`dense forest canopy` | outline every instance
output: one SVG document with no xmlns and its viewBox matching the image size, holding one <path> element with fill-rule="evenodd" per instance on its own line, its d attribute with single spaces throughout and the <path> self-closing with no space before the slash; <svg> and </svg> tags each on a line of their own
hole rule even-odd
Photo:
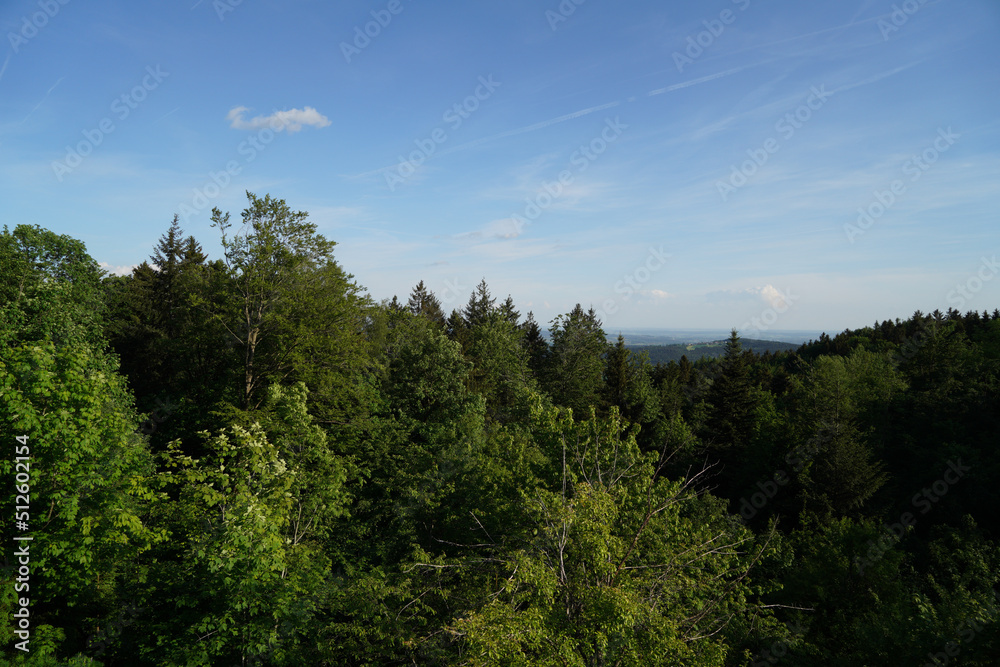
<svg viewBox="0 0 1000 667">
<path fill-rule="evenodd" d="M 733 332 L 719 358 L 654 364 L 619 340 L 609 344 L 594 309 L 581 305 L 543 325 L 480 282 L 464 307 L 447 312 L 421 281 L 404 297 L 376 303 L 335 258 L 336 244 L 282 200 L 249 194 L 241 225 L 213 210 L 224 253 L 214 260 L 173 220 L 148 259 L 126 276 L 105 276 L 79 240 L 27 225 L 0 233 L 0 436 L 8 453 L 24 435 L 31 452 L 31 591 L 15 594 L 17 562 L 5 547 L 3 664 L 32 665 L 996 665 L 1000 659 L 1000 311 L 918 313 L 810 342 L 792 351 L 756 354 Z M 15 616 L 22 595 L 30 598 L 30 652 L 18 651 Z M 5 517 L 15 514 L 14 456 L 1 461 Z M 5 545 L 13 544 L 14 525 L 5 519 Z"/>
</svg>

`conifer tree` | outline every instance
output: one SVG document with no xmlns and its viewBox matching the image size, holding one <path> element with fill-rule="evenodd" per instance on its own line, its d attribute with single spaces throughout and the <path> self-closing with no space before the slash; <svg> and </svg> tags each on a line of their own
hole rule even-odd
<svg viewBox="0 0 1000 667">
<path fill-rule="evenodd" d="M 592 406 L 597 406 L 603 385 L 603 357 L 608 347 L 606 337 L 593 309 L 585 312 L 578 303 L 569 314 L 557 316 L 552 322 L 551 333 L 551 362 L 543 380 L 543 386 L 557 404 L 572 408 L 575 414 L 585 415 Z"/>
<path fill-rule="evenodd" d="M 462 313 L 468 328 L 473 328 L 483 323 L 495 310 L 495 299 L 490 294 L 485 278 L 483 278 L 470 297 L 469 301 Z"/>
<path fill-rule="evenodd" d="M 753 395 L 747 357 L 743 350 L 737 331 L 734 329 L 726 343 L 724 357 L 719 361 L 718 372 L 709 390 L 707 399 L 712 411 L 708 423 L 708 439 L 713 449 L 724 450 L 740 449 L 748 443 L 753 429 L 753 413 L 756 402 Z"/>
<path fill-rule="evenodd" d="M 512 298 L 509 294 L 508 296 L 498 309 L 499 314 L 513 326 L 519 326 L 520 313 L 516 309 Z"/>
<path fill-rule="evenodd" d="M 521 326 L 524 333 L 521 344 L 525 347 L 528 357 L 528 364 L 537 379 L 541 377 L 548 362 L 549 352 L 549 346 L 533 316 L 533 312 L 529 311 L 525 321 Z"/>
<path fill-rule="evenodd" d="M 411 313 L 416 316 L 423 316 L 435 323 L 442 325 L 445 323 L 445 318 L 440 302 L 432 291 L 428 290 L 425 286 L 422 280 L 412 289 L 407 305 Z"/>
</svg>

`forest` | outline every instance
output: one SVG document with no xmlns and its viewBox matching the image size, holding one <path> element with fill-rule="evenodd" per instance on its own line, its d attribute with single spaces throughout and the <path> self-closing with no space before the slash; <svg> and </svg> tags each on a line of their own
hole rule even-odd
<svg viewBox="0 0 1000 667">
<path fill-rule="evenodd" d="M 651 364 L 668 364 L 672 361 L 678 363 L 684 358 L 690 356 L 696 361 L 704 357 L 723 357 L 727 348 L 724 340 L 686 344 L 630 344 L 626 337 L 626 346 L 632 353 L 644 353 Z M 744 339 L 740 343 L 743 350 L 761 354 L 796 350 L 800 345 L 770 340 Z"/>
<path fill-rule="evenodd" d="M 0 426 L 5 569 L 1 594 L 3 665 L 540 665 L 544 666 L 997 665 L 1000 657 L 1000 311 L 932 311 L 819 338 L 791 351 L 756 354 L 733 332 L 721 357 L 656 364 L 608 337 L 593 309 L 580 305 L 545 324 L 491 293 L 485 277 L 462 307 L 448 313 L 422 281 L 401 298 L 376 302 L 335 257 L 336 244 L 283 200 L 249 193 L 239 220 L 211 211 L 224 256 L 211 259 L 174 217 L 145 262 L 125 276 L 107 276 L 78 239 L 26 224 L 0 233 Z"/>
</svg>

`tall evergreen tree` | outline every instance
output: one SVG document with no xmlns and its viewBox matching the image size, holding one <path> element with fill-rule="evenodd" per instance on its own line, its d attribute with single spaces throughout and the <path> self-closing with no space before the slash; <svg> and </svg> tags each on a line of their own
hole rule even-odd
<svg viewBox="0 0 1000 667">
<path fill-rule="evenodd" d="M 604 355 L 608 347 L 606 337 L 593 309 L 586 312 L 577 304 L 570 313 L 558 316 L 552 321 L 551 332 L 552 340 L 550 362 L 543 379 L 543 386 L 556 404 L 572 408 L 575 414 L 584 417 L 591 407 L 598 405 L 603 385 Z"/>
<path fill-rule="evenodd" d="M 440 302 L 432 291 L 428 290 L 425 286 L 422 280 L 412 289 L 407 305 L 411 313 L 416 316 L 423 316 L 435 323 L 443 326 L 445 322 L 445 317 Z"/>
<path fill-rule="evenodd" d="M 533 317 L 533 313 L 529 311 L 525 321 L 521 326 L 523 331 L 522 344 L 525 348 L 528 356 L 528 364 L 535 377 L 540 379 L 548 362 L 549 346 L 542 333 L 541 329 Z"/>
<path fill-rule="evenodd" d="M 157 418 L 146 424 L 146 433 L 153 433 L 166 412 L 181 414 L 190 409 L 189 421 L 196 430 L 205 427 L 203 416 L 218 402 L 229 398 L 235 363 L 232 346 L 227 344 L 226 333 L 207 305 L 217 309 L 228 288 L 221 262 L 209 263 L 199 243 L 191 236 L 185 238 L 175 215 L 170 227 L 160 238 L 148 260 L 135 268 L 129 276 L 106 279 L 104 286 L 110 311 L 105 328 L 113 348 L 121 359 L 121 367 L 135 393 L 139 409 Z M 163 432 L 155 433 L 153 444 L 157 447 L 182 434 L 174 429 L 181 425 L 172 420 Z"/>
<path fill-rule="evenodd" d="M 734 329 L 726 343 L 724 355 L 718 364 L 717 372 L 708 393 L 707 400 L 712 409 L 707 424 L 707 439 L 713 449 L 720 451 L 739 450 L 749 442 L 753 428 L 753 415 L 756 402 L 753 393 L 750 377 L 748 353 L 744 353 L 738 332 Z"/>
<path fill-rule="evenodd" d="M 513 326 L 519 326 L 520 313 L 517 311 L 511 296 L 509 295 L 499 307 L 498 311 L 501 316 Z"/>
<path fill-rule="evenodd" d="M 485 322 L 495 311 L 495 300 L 490 293 L 484 277 L 471 295 L 468 303 L 462 312 L 462 314 L 468 327 L 473 328 Z"/>
</svg>

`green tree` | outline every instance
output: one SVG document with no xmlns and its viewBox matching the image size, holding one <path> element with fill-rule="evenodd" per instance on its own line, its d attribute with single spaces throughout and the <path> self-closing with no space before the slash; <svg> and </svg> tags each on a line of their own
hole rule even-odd
<svg viewBox="0 0 1000 667">
<path fill-rule="evenodd" d="M 441 308 L 440 302 L 434 294 L 424 286 L 424 282 L 422 280 L 412 289 L 407 305 L 412 314 L 424 316 L 443 327 L 445 322 L 445 317 Z"/>
<path fill-rule="evenodd" d="M 529 366 L 536 379 L 540 380 L 544 371 L 548 364 L 549 346 L 543 335 L 541 330 L 534 318 L 533 313 L 529 312 L 525 320 L 521 325 L 524 335 L 522 339 L 522 344 L 526 350 Z"/>
<path fill-rule="evenodd" d="M 471 464 L 473 454 L 481 445 L 485 407 L 482 398 L 469 391 L 470 363 L 462 355 L 458 344 L 418 319 L 409 326 L 400 326 L 395 332 L 398 342 L 392 345 L 392 356 L 387 360 L 381 383 L 381 401 L 374 430 L 360 445 L 358 461 L 369 481 L 361 491 L 358 512 L 365 517 L 357 527 L 362 531 L 359 539 L 370 551 L 365 557 L 378 564 L 395 562 L 415 548 L 431 549 L 437 545 L 433 538 L 444 539 L 449 517 L 465 512 L 446 501 L 458 479 Z"/>
<path fill-rule="evenodd" d="M 484 397 L 489 419 L 502 423 L 527 419 L 527 392 L 534 384 L 528 364 L 528 357 L 522 342 L 522 331 L 507 317 L 500 312 L 496 312 L 469 333 L 469 341 L 465 357 L 473 363 L 470 379 L 470 389 Z"/>
<path fill-rule="evenodd" d="M 103 351 L 105 344 L 101 332 L 101 320 L 104 310 L 99 288 L 102 271 L 97 263 L 89 256 L 83 243 L 68 236 L 55 234 L 38 226 L 19 225 L 12 232 L 5 226 L 0 238 L 0 344 L 12 345 L 49 339 L 59 346 L 83 344 L 96 351 Z"/>
<path fill-rule="evenodd" d="M 751 557 L 739 552 L 754 540 L 748 531 L 729 521 L 719 500 L 693 492 L 693 479 L 682 482 L 655 481 L 655 457 L 642 454 L 614 407 L 606 420 L 593 418 L 579 423 L 553 409 L 535 411 L 536 428 L 549 454 L 563 457 L 562 480 L 553 488 L 537 488 L 522 495 L 536 526 L 530 543 L 505 553 L 488 603 L 456 621 L 453 631 L 465 641 L 468 665 L 530 664 L 535 665 L 723 665 L 728 648 L 721 634 L 733 618 L 743 613 L 747 589 L 739 583 L 760 549 Z"/>
<path fill-rule="evenodd" d="M 220 309 L 229 290 L 222 262 L 207 262 L 201 247 L 193 237 L 184 238 L 176 216 L 171 225 L 158 242 L 148 262 L 143 262 L 128 276 L 106 278 L 103 285 L 108 308 L 105 330 L 112 347 L 121 360 L 121 370 L 128 378 L 140 409 L 152 415 L 144 426 L 155 448 L 160 449 L 171 439 L 190 436 L 204 425 L 207 413 L 223 400 L 235 401 L 232 386 L 239 365 L 226 331 L 202 303 Z"/>
<path fill-rule="evenodd" d="M 651 377 L 652 369 L 645 354 L 637 355 L 626 348 L 623 335 L 619 334 L 616 344 L 610 347 L 605 358 L 604 384 L 602 410 L 615 406 L 623 417 L 641 428 L 636 438 L 642 451 L 661 451 L 667 428 L 661 411 L 660 396 L 653 386 Z"/>
<path fill-rule="evenodd" d="M 721 452 L 739 450 L 749 442 L 753 429 L 753 415 L 756 402 L 750 376 L 748 357 L 743 348 L 735 328 L 726 343 L 724 356 L 719 362 L 706 399 L 711 408 L 706 434 L 706 441 L 715 449 Z"/>
<path fill-rule="evenodd" d="M 169 664 L 246 664 L 249 659 L 263 656 L 278 647 L 278 627 L 292 599 L 283 574 L 288 566 L 288 548 L 285 542 L 293 502 L 290 493 L 294 474 L 258 424 L 247 429 L 237 425 L 212 437 L 205 431 L 204 457 L 196 460 L 182 453 L 179 442 L 172 443 L 166 454 L 166 471 L 158 476 L 164 491 L 177 500 L 159 507 L 160 520 L 171 531 L 171 546 L 150 581 L 147 604 L 154 605 L 156 597 L 169 602 L 157 606 L 166 613 L 152 620 L 147 627 L 150 641 L 142 649 L 144 659 Z"/>
<path fill-rule="evenodd" d="M 578 303 L 570 313 L 558 316 L 552 322 L 549 364 L 543 377 L 543 387 L 556 404 L 572 408 L 575 415 L 584 416 L 591 408 L 597 406 L 603 389 L 604 355 L 608 347 L 606 337 L 593 309 L 585 312 Z"/>
<path fill-rule="evenodd" d="M 332 257 L 335 244 L 316 232 L 316 225 L 307 221 L 308 213 L 291 211 L 284 201 L 266 196 L 262 199 L 248 192 L 249 205 L 243 212 L 244 232 L 230 235 L 229 215 L 213 208 L 213 225 L 220 228 L 232 290 L 225 308 L 214 312 L 240 351 L 243 369 L 239 392 L 242 407 L 259 407 L 269 383 L 303 381 L 308 384 L 318 420 L 350 426 L 359 414 L 363 416 L 369 396 L 365 375 L 370 372 L 371 357 L 364 336 L 368 299 Z"/>
<path fill-rule="evenodd" d="M 321 631 L 331 561 L 325 550 L 338 518 L 345 517 L 351 499 L 346 487 L 350 463 L 333 452 L 326 435 L 307 411 L 307 388 L 301 384 L 287 388 L 272 383 L 261 411 L 234 415 L 234 424 L 214 435 L 202 432 L 204 456 L 196 459 L 184 453 L 179 440 L 170 444 L 158 482 L 165 494 L 157 512 L 157 521 L 171 532 L 170 544 L 159 552 L 160 561 L 145 593 L 148 605 L 159 610 L 151 624 L 152 633 L 139 652 L 148 660 L 164 655 L 171 664 L 242 664 L 263 658 L 270 664 L 302 664 L 316 660 L 314 638 Z M 170 600 L 167 606 L 155 600 Z"/>
<path fill-rule="evenodd" d="M 16 485 L 7 483 L 0 495 L 7 517 L 14 517 L 16 505 L 27 505 L 31 572 L 30 591 L 32 626 L 44 633 L 46 627 L 61 628 L 68 656 L 85 649 L 87 637 L 106 621 L 122 603 L 120 587 L 140 576 L 135 564 L 137 557 L 165 536 L 142 521 L 152 495 L 147 480 L 152 471 L 152 460 L 143 438 L 136 431 L 137 417 L 123 380 L 117 374 L 104 372 L 87 347 L 57 347 L 49 340 L 14 348 L 0 347 L 0 431 L 11 440 L 5 445 L 10 453 L 16 443 L 30 454 L 17 471 L 29 475 L 29 504 L 15 497 Z M 0 470 L 6 479 L 14 480 L 15 462 L 12 455 L 0 461 Z M 12 627 L 10 600 L 4 595 L 4 633 Z M 6 575 L 3 582 L 3 591 L 13 591 L 13 574 Z M 12 522 L 5 522 L 6 542 L 11 542 Z"/>
<path fill-rule="evenodd" d="M 859 355 L 868 355 L 859 349 L 852 358 L 855 362 L 850 364 L 842 357 L 820 357 L 813 363 L 804 389 L 806 398 L 802 415 L 805 429 L 801 436 L 805 441 L 799 478 L 807 505 L 811 509 L 843 516 L 855 511 L 883 485 L 887 478 L 881 463 L 876 461 L 858 424 L 858 386 L 869 384 L 869 380 L 859 372 L 862 366 Z"/>
<path fill-rule="evenodd" d="M 484 277 L 470 296 L 468 303 L 461 313 L 464 319 L 467 328 L 471 329 L 476 327 L 483 323 L 496 311 L 495 300 L 491 295 Z"/>
<path fill-rule="evenodd" d="M 520 314 L 517 310 L 511 297 L 509 294 L 504 301 L 497 309 L 502 318 L 514 327 L 518 327 L 520 318 Z"/>
</svg>

